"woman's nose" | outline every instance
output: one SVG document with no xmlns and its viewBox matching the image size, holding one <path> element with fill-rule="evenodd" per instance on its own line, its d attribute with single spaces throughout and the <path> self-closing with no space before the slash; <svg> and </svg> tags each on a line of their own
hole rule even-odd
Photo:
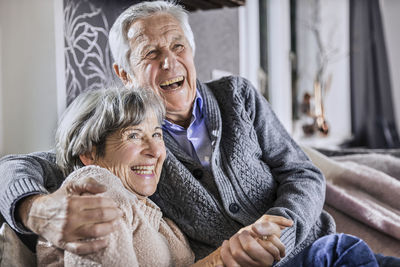
<svg viewBox="0 0 400 267">
<path fill-rule="evenodd" d="M 164 146 L 163 142 L 158 140 L 155 140 L 151 138 L 146 141 L 146 146 L 145 153 L 150 156 L 157 158 L 161 156 L 163 150 L 165 149 Z"/>
</svg>

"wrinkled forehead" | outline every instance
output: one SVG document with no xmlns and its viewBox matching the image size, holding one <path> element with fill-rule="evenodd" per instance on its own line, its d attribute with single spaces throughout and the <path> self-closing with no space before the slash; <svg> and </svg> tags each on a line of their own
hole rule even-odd
<svg viewBox="0 0 400 267">
<path fill-rule="evenodd" d="M 178 36 L 183 36 L 180 38 L 184 38 L 184 33 L 179 23 L 175 18 L 168 14 L 159 14 L 139 19 L 131 23 L 128 30 L 127 35 L 128 39 L 130 43 L 141 43 L 156 39 L 169 37 L 174 38 L 178 38 Z"/>
</svg>

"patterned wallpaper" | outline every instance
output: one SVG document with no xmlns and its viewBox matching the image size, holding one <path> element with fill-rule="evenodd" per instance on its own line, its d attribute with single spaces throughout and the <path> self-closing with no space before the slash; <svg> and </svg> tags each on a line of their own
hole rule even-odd
<svg viewBox="0 0 400 267">
<path fill-rule="evenodd" d="M 98 89 L 118 81 L 114 74 L 112 67 L 113 62 L 108 43 L 108 34 L 109 30 L 117 16 L 127 7 L 136 1 L 83 0 L 64 0 L 64 26 L 66 77 L 67 105 L 78 95 L 85 90 Z"/>
<path fill-rule="evenodd" d="M 141 1 L 132 0 L 64 0 L 64 22 L 66 75 L 67 105 L 71 103 L 74 98 L 82 92 L 89 89 L 98 89 L 111 84 L 120 84 L 119 80 L 115 75 L 112 68 L 113 61 L 108 44 L 108 32 L 113 23 L 120 13 L 131 5 Z M 210 80 L 212 71 L 216 69 L 225 71 L 235 74 L 239 74 L 239 53 L 238 8 L 225 8 L 208 11 L 197 11 L 189 15 L 190 23 L 195 36 L 196 46 L 195 64 L 198 78 L 203 81 Z"/>
</svg>

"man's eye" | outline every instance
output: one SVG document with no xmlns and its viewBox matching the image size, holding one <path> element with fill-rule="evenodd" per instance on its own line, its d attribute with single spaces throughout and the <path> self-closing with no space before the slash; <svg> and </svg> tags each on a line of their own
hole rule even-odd
<svg viewBox="0 0 400 267">
<path fill-rule="evenodd" d="M 184 49 L 184 46 L 181 44 L 176 44 L 173 46 L 174 50 L 180 51 Z"/>
<path fill-rule="evenodd" d="M 152 50 L 150 51 L 146 54 L 146 58 L 147 58 L 151 59 L 156 57 L 157 55 L 157 51 L 156 50 Z"/>
</svg>

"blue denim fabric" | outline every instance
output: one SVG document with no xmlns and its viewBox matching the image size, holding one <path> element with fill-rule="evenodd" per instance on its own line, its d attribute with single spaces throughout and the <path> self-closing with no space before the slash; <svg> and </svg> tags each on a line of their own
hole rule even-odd
<svg viewBox="0 0 400 267">
<path fill-rule="evenodd" d="M 400 258 L 393 257 L 389 256 L 385 256 L 381 254 L 375 254 L 375 256 L 378 262 L 380 267 L 400 267 Z"/>
<path fill-rule="evenodd" d="M 364 241 L 356 237 L 345 234 L 335 234 L 323 237 L 314 242 L 313 244 L 305 249 L 288 262 L 285 266 L 308 267 L 351 267 L 356 266 L 375 267 L 379 266 L 375 255 Z"/>
</svg>

